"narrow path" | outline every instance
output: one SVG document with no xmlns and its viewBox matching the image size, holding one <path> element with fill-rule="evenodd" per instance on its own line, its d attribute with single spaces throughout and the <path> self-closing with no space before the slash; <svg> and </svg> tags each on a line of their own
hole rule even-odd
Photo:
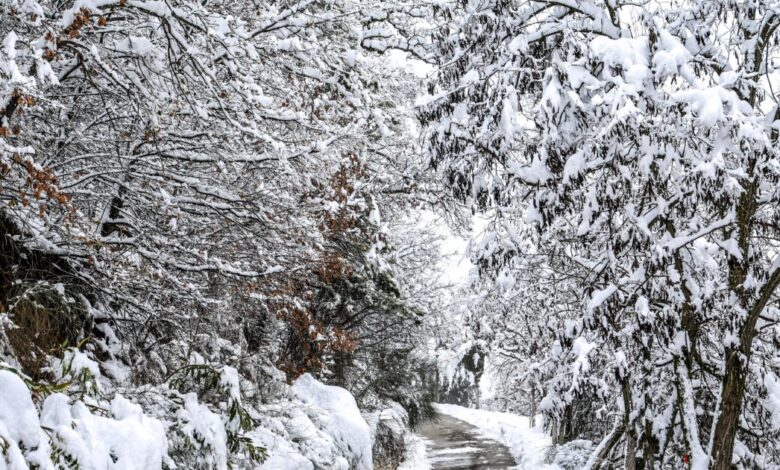
<svg viewBox="0 0 780 470">
<path fill-rule="evenodd" d="M 427 456 L 433 470 L 497 470 L 514 468 L 516 463 L 506 447 L 496 441 L 479 436 L 476 428 L 466 422 L 440 412 L 436 418 L 421 425 L 416 432 L 426 440 Z"/>
</svg>

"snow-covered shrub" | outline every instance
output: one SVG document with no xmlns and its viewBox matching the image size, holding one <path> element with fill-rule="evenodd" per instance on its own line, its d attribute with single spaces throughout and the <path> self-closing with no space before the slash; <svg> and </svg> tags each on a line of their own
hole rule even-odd
<svg viewBox="0 0 780 470">
<path fill-rule="evenodd" d="M 13 369 L 0 369 L 0 441 L 4 450 L 0 467 L 17 470 L 35 467 L 43 469 L 68 468 L 139 470 L 173 468 L 200 469 L 257 468 L 275 470 L 286 469 L 293 470 L 323 468 L 338 470 L 368 470 L 372 468 L 371 429 L 361 415 L 354 398 L 344 389 L 323 384 L 306 373 L 291 387 L 280 382 L 279 389 L 287 391 L 267 404 L 251 402 L 241 395 L 239 383 L 242 379 L 235 369 L 198 362 L 183 367 L 165 386 L 127 388 L 136 403 L 114 391 L 110 399 L 99 389 L 94 396 L 84 392 L 88 387 L 65 382 L 40 387 Z M 66 377 L 88 377 L 92 380 L 103 380 L 98 369 L 93 377 L 75 371 L 90 370 L 95 363 L 85 353 L 73 353 Z M 396 421 L 395 435 L 403 428 L 404 411 L 397 404 L 390 412 Z"/>
<path fill-rule="evenodd" d="M 0 414 L 0 429 L 9 466 L 23 456 L 25 463 L 10 467 L 16 469 L 35 464 L 42 468 L 52 465 L 87 468 L 116 468 L 141 470 L 159 468 L 225 469 L 260 464 L 266 457 L 265 449 L 248 435 L 257 425 L 251 410 L 243 404 L 239 383 L 241 379 L 236 370 L 226 365 L 216 366 L 208 364 L 199 355 L 197 363 L 185 365 L 176 371 L 167 383 L 154 387 L 122 388 L 103 377 L 98 363 L 87 353 L 74 348 L 64 350 L 62 358 L 50 358 L 53 381 L 42 382 L 33 380 L 10 366 L 2 366 L 4 390 L 0 390 L 3 396 L 19 396 L 15 403 L 0 403 L 0 408 L 15 409 L 25 416 L 24 420 L 12 414 Z M 145 404 L 146 410 L 125 398 L 117 391 L 121 388 Z M 42 464 L 36 463 L 43 454 L 51 456 Z M 19 432 L 16 422 L 24 422 L 24 434 Z M 33 429 L 44 430 L 38 440 L 33 433 Z M 50 449 L 36 453 L 32 451 L 39 448 Z"/>
<path fill-rule="evenodd" d="M 45 375 L 44 369 L 49 356 L 64 345 L 74 346 L 91 328 L 91 320 L 81 300 L 77 300 L 76 295 L 70 287 L 66 288 L 62 283 L 54 283 L 42 280 L 31 283 L 17 283 L 12 286 L 7 294 L 8 309 L 13 325 L 6 329 L 7 337 L 19 360 L 29 373 L 41 378 Z"/>
<path fill-rule="evenodd" d="M 305 403 L 324 411 L 324 416 L 318 418 L 318 424 L 324 428 L 342 450 L 348 455 L 347 468 L 358 470 L 370 470 L 372 466 L 372 449 L 369 426 L 361 415 L 354 397 L 345 389 L 338 387 L 326 385 L 318 381 L 308 374 L 304 374 L 294 382 L 293 389 L 297 397 Z"/>
<path fill-rule="evenodd" d="M 171 388 L 172 403 L 180 405 L 172 410 L 175 422 L 171 429 L 172 438 L 171 457 L 174 461 L 188 462 L 191 468 L 209 468 L 226 469 L 236 461 L 246 460 L 256 463 L 262 462 L 266 456 L 266 449 L 256 444 L 247 434 L 256 424 L 249 411 L 242 402 L 240 386 L 240 377 L 235 368 L 225 365 L 210 365 L 199 355 L 193 354 L 194 363 L 187 364 L 174 371 L 167 383 Z M 212 404 L 213 411 L 207 404 Z"/>
<path fill-rule="evenodd" d="M 102 386 L 99 380 L 101 376 L 99 365 L 85 353 L 76 348 L 68 348 L 63 353 L 62 360 L 55 357 L 51 359 L 54 371 L 57 375 L 59 383 L 67 384 L 69 395 L 73 396 L 77 395 L 81 397 L 85 396 L 98 397 L 102 391 Z"/>
<path fill-rule="evenodd" d="M 144 414 L 140 406 L 129 401 L 118 394 L 109 402 L 98 402 L 75 400 L 59 393 L 48 396 L 42 405 L 41 418 L 41 425 L 48 430 L 60 465 L 66 462 L 75 462 L 82 468 L 126 468 L 130 469 L 161 468 L 167 453 L 167 442 L 164 425 L 158 420 Z"/>
<path fill-rule="evenodd" d="M 546 460 L 556 468 L 564 470 L 579 470 L 584 468 L 593 450 L 593 441 L 577 439 L 556 446 L 552 446 Z"/>
<path fill-rule="evenodd" d="M 290 387 L 285 385 L 288 395 L 271 404 L 257 405 L 257 426 L 249 434 L 256 443 L 268 449 L 268 457 L 259 468 L 273 470 L 304 470 L 323 469 L 346 470 L 371 468 L 372 461 L 371 456 L 370 429 L 359 413 L 354 401 L 347 391 L 338 387 L 327 386 L 306 373 Z"/>
<path fill-rule="evenodd" d="M 136 470 L 162 468 L 163 460 L 167 454 L 167 441 L 163 422 L 144 414 L 141 407 L 116 394 L 111 401 L 97 400 L 87 397 L 83 400 L 55 392 L 46 397 L 39 410 L 34 403 L 32 392 L 19 373 L 3 368 L 0 372 L 0 441 L 2 448 L 0 463 L 12 470 L 32 468 L 48 469 L 61 468 L 119 468 Z"/>
<path fill-rule="evenodd" d="M 407 412 L 399 403 L 389 402 L 386 408 L 367 414 L 366 420 L 371 430 L 374 469 L 396 469 L 403 459 L 406 453 L 406 438 L 409 431 L 409 417 Z"/>
</svg>

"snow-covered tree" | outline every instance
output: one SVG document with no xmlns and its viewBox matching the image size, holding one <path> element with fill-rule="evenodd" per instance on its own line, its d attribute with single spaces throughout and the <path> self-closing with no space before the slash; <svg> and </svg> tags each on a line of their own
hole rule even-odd
<svg viewBox="0 0 780 470">
<path fill-rule="evenodd" d="M 530 258 L 544 256 L 541 285 L 561 274 L 569 279 L 560 289 L 577 304 L 564 309 L 564 301 L 534 314 L 565 319 L 549 354 L 553 359 L 569 356 L 548 388 L 547 404 L 568 403 L 582 393 L 610 394 L 614 427 L 606 431 L 589 464 L 595 467 L 621 447 L 627 468 L 652 468 L 656 462 L 677 466 L 685 454 L 695 468 L 730 468 L 733 461 L 745 467 L 777 464 L 776 427 L 769 423 L 777 411 L 772 399 L 753 399 L 750 395 L 774 396 L 777 370 L 774 348 L 780 261 L 777 255 L 778 179 L 778 2 L 703 2 L 537 1 L 524 3 L 497 1 L 462 1 L 443 10 L 449 21 L 436 38 L 442 65 L 421 110 L 430 162 L 458 195 L 496 214 L 491 233 L 475 257 L 486 272 L 517 281 L 509 290 L 541 292 L 538 281 L 523 277 Z M 591 392 L 580 387 L 582 381 L 594 384 Z M 564 373 L 571 385 L 559 387 Z"/>
</svg>

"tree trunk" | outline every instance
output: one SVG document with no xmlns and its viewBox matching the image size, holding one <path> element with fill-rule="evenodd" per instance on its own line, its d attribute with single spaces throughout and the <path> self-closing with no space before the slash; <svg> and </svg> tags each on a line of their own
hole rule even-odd
<svg viewBox="0 0 780 470">
<path fill-rule="evenodd" d="M 720 409 L 711 446 L 711 451 L 713 455 L 713 469 L 726 470 L 731 467 L 732 454 L 741 412 L 752 348 L 752 342 L 756 334 L 756 324 L 759 316 L 774 293 L 780 285 L 780 268 L 771 274 L 759 293 L 758 299 L 749 311 L 740 335 L 740 345 L 727 349 L 725 374 L 722 388 Z"/>
<path fill-rule="evenodd" d="M 712 470 L 730 470 L 733 454 L 733 450 L 741 412 L 756 323 L 760 314 L 780 282 L 780 269 L 769 274 L 769 279 L 760 290 L 758 300 L 749 310 L 744 325 L 739 329 L 740 345 L 726 349 L 726 369 L 722 387 L 720 408 L 710 449 L 712 456 Z M 751 296 L 743 287 L 748 274 L 750 247 L 750 237 L 757 206 L 755 198 L 757 191 L 757 177 L 747 184 L 737 207 L 737 224 L 739 248 L 742 259 L 729 258 L 729 288 L 734 292 L 744 308 L 748 305 Z M 752 68 L 756 72 L 760 71 L 764 48 L 780 23 L 774 15 L 770 21 L 765 22 L 755 41 L 755 51 Z M 754 108 L 757 102 L 756 87 L 751 87 L 748 99 Z M 780 133 L 777 128 L 773 128 L 769 137 L 772 143 L 777 145 Z M 748 175 L 754 175 L 756 160 L 752 158 L 748 164 Z M 780 119 L 780 106 L 774 112 L 774 120 Z M 759 74 L 755 73 L 753 80 L 757 80 Z"/>
<path fill-rule="evenodd" d="M 742 325 L 735 325 L 734 328 L 739 335 L 740 343 L 735 347 L 728 347 L 725 352 L 725 372 L 721 392 L 721 401 L 710 450 L 712 454 L 712 469 L 721 470 L 728 470 L 731 466 L 734 445 L 740 417 L 756 322 L 763 307 L 760 300 L 753 308 L 748 308 L 752 294 L 743 286 L 749 274 L 750 235 L 752 231 L 752 219 L 756 210 L 755 196 L 757 188 L 755 179 L 747 187 L 740 197 L 736 218 L 736 228 L 741 259 L 731 256 L 728 261 L 729 273 L 728 281 L 730 290 L 738 300 L 741 308 L 748 312 L 747 317 Z M 771 281 L 762 288 L 762 298 L 771 283 Z M 755 163 L 751 162 L 749 166 L 752 175 Z"/>
<path fill-rule="evenodd" d="M 655 470 L 655 455 L 658 450 L 658 442 L 653 435 L 652 428 L 653 423 L 649 420 L 645 420 L 645 429 L 643 435 L 643 439 L 642 469 L 651 470 Z"/>
<path fill-rule="evenodd" d="M 630 417 L 632 410 L 632 400 L 629 380 L 626 376 L 622 381 L 622 391 L 624 406 L 624 412 L 623 425 L 625 429 L 626 438 L 625 459 L 625 470 L 636 470 L 636 463 L 637 443 L 636 434 Z"/>
<path fill-rule="evenodd" d="M 611 432 L 610 434 L 605 437 L 596 449 L 594 453 L 586 464 L 583 470 L 594 470 L 599 469 L 604 462 L 609 456 L 612 450 L 619 441 L 623 433 L 624 429 L 622 425 L 617 425 Z"/>
<path fill-rule="evenodd" d="M 572 412 L 573 404 L 567 404 L 564 408 L 564 413 L 560 420 L 558 432 L 558 444 L 563 444 L 569 442 L 571 439 L 571 430 L 573 426 L 572 420 L 573 422 Z"/>
<path fill-rule="evenodd" d="M 711 449 L 713 459 L 712 470 L 729 470 L 731 466 L 732 455 L 742 407 L 742 403 L 745 387 L 746 371 L 741 359 L 740 349 L 730 349 L 728 357 L 722 391 L 722 397 Z"/>
<path fill-rule="evenodd" d="M 636 470 L 637 466 L 636 464 L 637 442 L 636 438 L 632 433 L 628 432 L 626 435 L 626 442 L 625 469 L 628 470 Z"/>
</svg>

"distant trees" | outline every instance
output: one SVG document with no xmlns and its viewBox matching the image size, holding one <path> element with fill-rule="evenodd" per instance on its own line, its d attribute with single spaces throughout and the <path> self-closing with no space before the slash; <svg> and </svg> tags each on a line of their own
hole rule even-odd
<svg viewBox="0 0 780 470">
<path fill-rule="evenodd" d="M 442 65 L 421 114 L 430 162 L 457 196 L 489 212 L 492 230 L 473 254 L 482 271 L 497 280 L 496 287 L 522 303 L 518 307 L 516 336 L 526 342 L 536 334 L 520 330 L 524 318 L 533 318 L 530 326 L 543 325 L 555 339 L 537 365 L 550 373 L 542 409 L 552 422 L 559 422 L 579 400 L 608 399 L 597 415 L 609 417 L 609 427 L 601 420 L 590 421 L 591 430 L 605 437 L 590 460 L 593 467 L 620 453 L 625 468 L 652 468 L 657 464 L 677 466 L 685 454 L 695 468 L 761 467 L 778 463 L 776 407 L 773 397 L 777 393 L 776 330 L 780 259 L 777 255 L 778 225 L 778 110 L 777 53 L 780 18 L 776 2 L 652 2 L 639 5 L 620 2 L 459 2 L 440 11 L 448 20 L 435 39 Z"/>
</svg>

